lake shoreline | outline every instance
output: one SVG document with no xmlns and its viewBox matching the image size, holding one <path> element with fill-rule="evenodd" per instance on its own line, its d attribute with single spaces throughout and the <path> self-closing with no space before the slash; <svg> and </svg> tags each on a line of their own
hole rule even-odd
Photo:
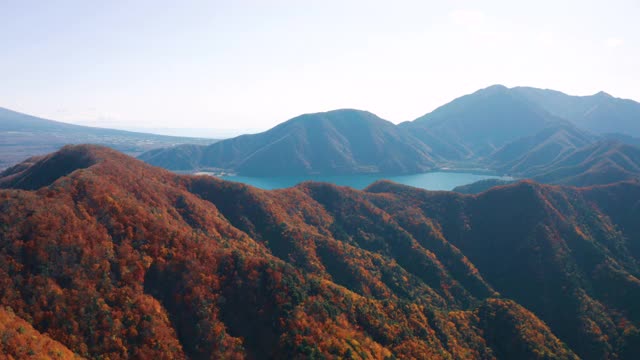
<svg viewBox="0 0 640 360">
<path fill-rule="evenodd" d="M 487 179 L 514 180 L 512 177 L 499 175 L 487 169 L 469 169 L 465 171 L 461 169 L 444 169 L 442 170 L 411 174 L 398 175 L 378 173 L 374 173 L 347 175 L 307 175 L 289 176 L 285 175 L 268 177 L 235 175 L 225 172 L 216 173 L 200 171 L 192 174 L 213 176 L 223 180 L 242 183 L 266 190 L 289 188 L 308 181 L 330 183 L 341 186 L 346 186 L 361 190 L 380 180 L 387 180 L 401 184 L 433 191 L 451 191 L 456 187 Z"/>
<path fill-rule="evenodd" d="M 269 176 L 253 175 L 245 175 L 226 170 L 199 169 L 195 170 L 169 170 L 172 172 L 183 175 L 206 175 L 218 177 L 230 176 L 237 177 L 266 178 L 291 177 L 322 177 L 355 176 L 389 176 L 393 177 L 402 176 L 408 176 L 432 173 L 461 173 L 479 175 L 487 175 L 499 177 L 511 177 L 507 174 L 502 174 L 494 170 L 487 168 L 452 168 L 444 167 L 423 172 L 407 173 L 394 173 L 372 172 L 337 174 L 296 174 Z"/>
</svg>

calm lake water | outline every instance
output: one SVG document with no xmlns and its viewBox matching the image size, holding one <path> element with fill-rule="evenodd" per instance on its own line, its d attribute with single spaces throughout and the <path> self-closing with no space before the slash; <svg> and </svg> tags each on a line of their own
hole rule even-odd
<svg viewBox="0 0 640 360">
<path fill-rule="evenodd" d="M 398 183 L 420 188 L 431 190 L 451 190 L 457 186 L 469 184 L 480 180 L 489 179 L 499 179 L 510 180 L 510 177 L 495 176 L 484 174 L 479 174 L 456 172 L 430 172 L 418 174 L 389 176 L 378 174 L 345 175 L 337 176 L 292 176 L 270 177 L 225 176 L 219 177 L 226 180 L 245 183 L 260 188 L 270 190 L 291 187 L 301 182 L 310 181 L 327 182 L 343 186 L 347 186 L 358 189 L 363 189 L 377 180 L 387 179 Z"/>
</svg>

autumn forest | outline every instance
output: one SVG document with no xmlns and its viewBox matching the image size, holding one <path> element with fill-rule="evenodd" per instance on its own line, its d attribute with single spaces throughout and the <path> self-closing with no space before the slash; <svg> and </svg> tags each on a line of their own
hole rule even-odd
<svg viewBox="0 0 640 360">
<path fill-rule="evenodd" d="M 0 351 L 15 358 L 55 358 L 259 359 L 278 358 L 303 359 L 420 359 L 633 359 L 640 356 L 640 244 L 636 241 L 640 235 L 640 183 L 634 181 L 587 188 L 558 187 L 525 181 L 495 188 L 477 195 L 425 191 L 380 180 L 363 191 L 322 183 L 303 183 L 290 189 L 266 191 L 205 176 L 175 175 L 102 146 L 67 146 L 55 153 L 31 159 L 5 171 L 0 183 L 0 267 Z"/>
</svg>

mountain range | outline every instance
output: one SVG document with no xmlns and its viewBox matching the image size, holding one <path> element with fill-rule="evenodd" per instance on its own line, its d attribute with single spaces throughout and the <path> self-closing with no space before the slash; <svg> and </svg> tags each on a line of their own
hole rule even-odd
<svg viewBox="0 0 640 360">
<path fill-rule="evenodd" d="M 92 143 L 105 145 L 134 156 L 155 148 L 188 143 L 202 145 L 209 145 L 217 140 L 167 136 L 93 127 L 75 125 L 36 117 L 2 108 L 0 108 L 0 169 L 14 165 L 32 156 L 46 154 L 56 150 L 67 144 L 73 144 Z"/>
<path fill-rule="evenodd" d="M 571 96 L 556 91 L 521 87 L 512 88 L 496 85 L 456 99 L 415 120 L 395 125 L 365 111 L 346 109 L 298 116 L 262 133 L 224 140 L 208 146 L 186 145 L 152 150 L 139 156 L 143 161 L 172 170 L 215 170 L 253 176 L 377 173 L 390 174 L 407 174 L 439 169 L 483 169 L 549 183 L 572 185 L 592 185 L 627 179 L 637 178 L 639 174 L 635 147 L 640 143 L 640 104 L 601 93 L 591 96 Z M 583 156 L 585 163 L 577 163 Z"/>
<path fill-rule="evenodd" d="M 54 153 L 27 162 L 0 173 L 0 350 L 6 354 L 60 357 L 121 358 L 285 358 L 556 359 L 637 359 L 640 355 L 640 222 L 640 182 L 632 181 L 582 188 L 544 185 L 527 180 L 497 187 L 477 195 L 427 191 L 379 180 L 363 191 L 310 181 L 284 190 L 266 191 L 208 176 L 178 175 L 147 164 L 104 146 L 66 146 Z M 587 162 L 602 153 L 595 149 L 579 161 L 559 160 L 571 165 Z"/>
</svg>

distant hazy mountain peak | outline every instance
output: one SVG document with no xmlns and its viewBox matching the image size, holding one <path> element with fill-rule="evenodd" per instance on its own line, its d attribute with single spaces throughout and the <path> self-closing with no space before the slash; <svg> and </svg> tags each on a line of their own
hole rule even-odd
<svg viewBox="0 0 640 360">
<path fill-rule="evenodd" d="M 458 98 L 411 122 L 402 124 L 424 141 L 430 143 L 435 139 L 443 142 L 454 149 L 446 149 L 447 153 L 463 159 L 486 156 L 509 142 L 521 137 L 534 134 L 548 126 L 562 122 L 561 118 L 554 116 L 517 93 L 503 85 L 497 84 Z"/>
<path fill-rule="evenodd" d="M 476 92 L 491 91 L 506 91 L 510 89 L 504 85 L 500 84 L 495 84 L 479 90 Z"/>
<path fill-rule="evenodd" d="M 603 91 L 599 91 L 599 92 L 593 95 L 593 96 L 598 97 L 614 98 L 613 96 L 608 93 Z"/>
<path fill-rule="evenodd" d="M 368 115 L 372 115 L 377 117 L 376 115 L 368 111 L 359 109 L 351 108 L 343 108 L 339 109 L 331 110 L 328 111 L 316 113 L 316 114 L 337 115 L 353 114 Z"/>
<path fill-rule="evenodd" d="M 387 121 L 368 111 L 349 108 L 342 108 L 344 109 L 339 109 L 322 112 L 308 113 L 295 117 L 283 123 L 284 124 L 288 123 L 312 121 L 318 120 L 343 121 L 372 120 L 381 120 L 387 122 Z"/>
<path fill-rule="evenodd" d="M 603 91 L 587 96 L 574 96 L 556 91 L 522 87 L 511 89 L 518 95 L 554 115 L 570 121 L 575 125 L 581 128 L 598 134 L 619 133 L 634 136 L 640 136 L 640 103 L 634 101 L 617 98 Z"/>
</svg>

